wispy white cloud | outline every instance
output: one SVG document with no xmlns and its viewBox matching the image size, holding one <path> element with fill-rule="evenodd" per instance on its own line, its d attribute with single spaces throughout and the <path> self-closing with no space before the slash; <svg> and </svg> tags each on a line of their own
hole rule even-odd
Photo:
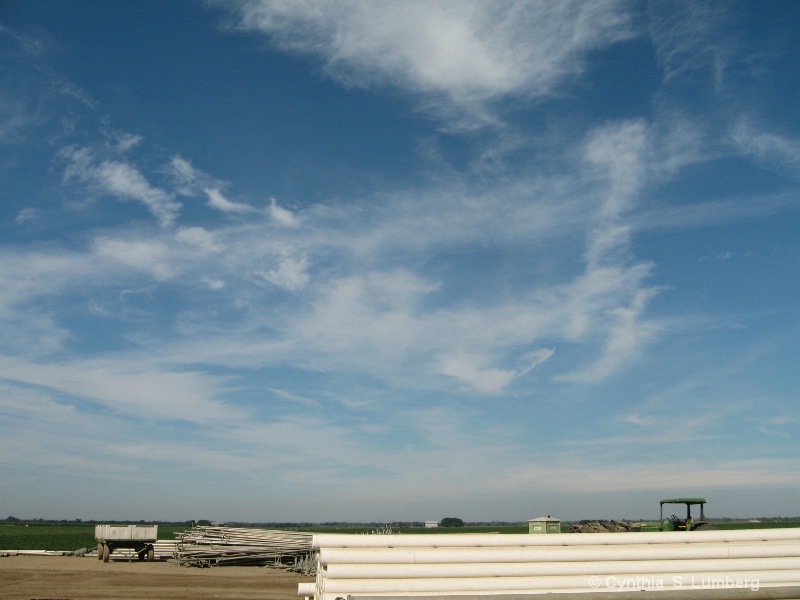
<svg viewBox="0 0 800 600">
<path fill-rule="evenodd" d="M 292 292 L 298 291 L 304 288 L 308 283 L 310 278 L 308 270 L 308 261 L 306 257 L 302 256 L 293 256 L 285 250 L 279 258 L 277 268 L 268 270 L 259 270 L 254 273 L 279 288 Z"/>
<path fill-rule="evenodd" d="M 600 356 L 593 365 L 558 377 L 562 380 L 595 381 L 603 379 L 634 360 L 644 345 L 655 337 L 661 328 L 642 319 L 647 304 L 658 292 L 645 284 L 652 266 L 634 261 L 630 250 L 631 230 L 626 217 L 640 199 L 639 194 L 649 175 L 647 165 L 651 155 L 647 129 L 642 122 L 625 122 L 606 126 L 589 134 L 586 145 L 586 159 L 603 170 L 598 176 L 607 183 L 601 184 L 600 201 L 594 226 L 588 233 L 585 257 L 585 272 L 576 280 L 570 304 L 577 308 L 579 299 L 588 306 L 598 307 L 598 299 L 610 296 L 614 298 L 610 303 L 600 302 L 603 313 L 576 309 L 572 318 L 573 333 L 580 336 L 600 334 L 605 340 Z M 602 323 L 602 332 L 595 330 L 597 323 Z"/>
<path fill-rule="evenodd" d="M 272 197 L 270 206 L 268 210 L 270 216 L 277 222 L 287 227 L 294 227 L 298 225 L 298 220 L 296 215 L 291 211 L 278 205 L 276 200 Z"/>
<path fill-rule="evenodd" d="M 605 340 L 598 348 L 597 363 L 560 377 L 599 380 L 630 364 L 663 329 L 644 318 L 647 303 L 657 292 L 645 285 L 651 266 L 632 260 L 627 216 L 635 210 L 651 155 L 647 129 L 641 122 L 625 122 L 601 128 L 587 135 L 585 157 L 575 165 L 581 176 L 515 182 L 508 192 L 454 189 L 409 190 L 355 210 L 351 205 L 310 207 L 304 211 L 302 229 L 295 214 L 272 201 L 269 211 L 273 219 L 212 228 L 182 227 L 157 235 L 145 231 L 95 238 L 89 259 L 97 266 L 128 269 L 114 274 L 116 279 L 147 275 L 157 282 L 192 279 L 212 290 L 225 293 L 232 305 L 249 307 L 250 323 L 240 323 L 230 343 L 217 337 L 207 346 L 197 341 L 175 353 L 234 365 L 248 351 L 266 361 L 273 354 L 301 368 L 314 364 L 393 377 L 394 365 L 416 364 L 430 377 L 437 373 L 453 377 L 486 394 L 500 393 L 553 353 L 531 350 L 537 346 Z M 564 240 L 585 239 L 584 265 L 569 278 L 535 280 L 517 299 L 494 295 L 485 307 L 446 305 L 447 281 L 391 266 L 394 258 L 431 256 L 455 244 L 529 245 L 532 233 L 543 253 Z M 309 303 L 304 310 L 285 312 L 260 308 L 252 285 L 303 294 Z M 196 181 L 211 179 L 197 172 L 185 158 L 171 161 L 177 185 L 197 194 Z M 87 150 L 74 149 L 70 167 L 82 173 L 96 164 Z M 281 333 L 271 339 L 272 350 L 265 355 L 257 332 L 265 326 Z M 240 207 L 218 194 L 226 209 Z M 585 190 L 590 183 L 597 190 L 589 195 Z"/>
<path fill-rule="evenodd" d="M 39 121 L 39 117 L 20 102 L 6 96 L 4 93 L 0 92 L 0 144 L 9 144 L 22 142 L 25 138 L 25 132 Z"/>
<path fill-rule="evenodd" d="M 28 207 L 19 211 L 15 220 L 16 223 L 21 224 L 28 222 L 33 221 L 39 218 L 41 212 L 38 208 L 32 207 Z"/>
<path fill-rule="evenodd" d="M 393 364 L 400 365 L 408 359 L 407 353 L 417 342 L 422 322 L 414 316 L 415 307 L 436 286 L 405 270 L 388 270 L 349 275 L 330 280 L 315 288 L 310 313 L 293 315 L 284 328 L 287 349 L 308 353 L 308 358 L 327 365 L 339 364 L 341 368 L 361 370 L 377 368 L 379 372 L 387 373 L 386 368 Z M 357 366 L 355 361 L 364 361 L 362 366 Z"/>
<path fill-rule="evenodd" d="M 644 415 L 637 413 L 631 413 L 623 416 L 620 420 L 624 423 L 640 427 L 652 427 L 657 425 L 659 421 L 655 416 L 649 415 Z"/>
<path fill-rule="evenodd" d="M 511 370 L 486 367 L 481 366 L 473 357 L 460 355 L 452 357 L 442 358 L 438 369 L 442 373 L 468 383 L 481 393 L 493 395 L 501 393 L 518 373 Z"/>
<path fill-rule="evenodd" d="M 791 192 L 780 192 L 751 195 L 738 195 L 686 205 L 668 205 L 649 208 L 631 216 L 628 221 L 634 229 L 639 231 L 656 230 L 676 230 L 696 228 L 714 224 L 718 225 L 736 222 L 748 219 L 764 218 L 795 210 L 800 206 L 800 200 Z"/>
<path fill-rule="evenodd" d="M 144 240 L 138 239 L 130 240 L 103 238 L 98 238 L 94 244 L 94 254 L 101 259 L 110 259 L 124 264 L 137 270 L 149 273 L 158 280 L 168 280 L 176 274 L 176 269 L 170 261 L 171 256 L 169 248 L 165 243 L 155 240 Z"/>
<path fill-rule="evenodd" d="M 20 32 L 0 22 L 0 35 L 7 36 L 12 39 L 25 54 L 32 55 L 39 55 L 46 51 L 50 45 L 44 34 L 36 35 L 32 35 Z"/>
<path fill-rule="evenodd" d="M 298 404 L 307 406 L 311 408 L 319 408 L 321 405 L 319 401 L 303 396 L 275 388 L 270 388 L 269 391 L 282 398 Z"/>
<path fill-rule="evenodd" d="M 198 195 L 208 188 L 220 188 L 221 184 L 201 171 L 194 168 L 190 161 L 176 154 L 165 167 L 165 171 L 172 180 L 177 193 L 184 196 L 194 196 Z"/>
<path fill-rule="evenodd" d="M 202 195 L 206 197 L 208 206 L 218 211 L 233 215 L 252 215 L 262 213 L 267 214 L 276 221 L 286 226 L 292 227 L 296 225 L 297 221 L 294 213 L 278 205 L 275 199 L 271 199 L 270 205 L 266 210 L 241 202 L 235 202 L 226 197 L 225 190 L 227 183 L 217 179 L 195 168 L 190 161 L 180 156 L 175 156 L 169 162 L 165 170 L 172 180 L 177 194 L 185 196 L 195 196 Z"/>
<path fill-rule="evenodd" d="M 541 349 L 526 353 L 517 361 L 525 365 L 521 368 L 503 368 L 491 367 L 491 358 L 474 354 L 468 354 L 462 351 L 455 355 L 446 353 L 440 356 L 436 371 L 457 379 L 467 384 L 480 394 L 495 395 L 503 394 L 514 380 L 531 372 L 553 356 L 555 349 Z"/>
<path fill-rule="evenodd" d="M 204 192 L 208 199 L 208 206 L 225 213 L 240 214 L 244 214 L 258 212 L 257 209 L 242 203 L 233 202 L 227 199 L 219 189 L 205 189 Z"/>
<path fill-rule="evenodd" d="M 747 420 L 756 423 L 760 432 L 767 436 L 786 439 L 792 439 L 797 433 L 798 427 L 795 426 L 800 423 L 800 417 L 795 416 L 788 414 L 782 414 L 770 417 L 754 417 Z"/>
<path fill-rule="evenodd" d="M 620 2 L 499 2 L 491 1 L 431 3 L 413 0 L 399 4 L 381 2 L 331 1 L 313 4 L 246 0 L 234 5 L 240 27 L 265 33 L 282 49 L 321 56 L 329 75 L 350 85 L 386 84 L 399 86 L 427 96 L 427 106 L 450 121 L 472 126 L 493 121 L 487 102 L 509 96 L 538 97 L 550 95 L 568 78 L 581 73 L 585 53 L 633 36 L 629 16 Z"/>
<path fill-rule="evenodd" d="M 104 134 L 108 141 L 107 142 L 108 147 L 119 154 L 123 154 L 131 150 L 140 144 L 144 138 L 140 135 L 111 129 L 107 129 Z"/>
<path fill-rule="evenodd" d="M 740 118 L 732 128 L 731 137 L 734 144 L 745 154 L 753 157 L 760 162 L 779 169 L 787 169 L 796 175 L 800 175 L 800 140 L 787 138 L 778 134 L 766 132 L 756 127 L 747 118 Z"/>
<path fill-rule="evenodd" d="M 146 276 L 152 281 L 194 285 L 216 292 L 248 315 L 225 336 L 214 320 L 206 327 L 194 319 L 190 330 L 212 336 L 206 341 L 200 336 L 186 345 L 179 339 L 170 345 L 177 363 L 214 362 L 232 367 L 279 360 L 298 368 L 338 369 L 393 379 L 403 370 L 398 365 L 413 365 L 429 379 L 444 375 L 466 384 L 481 394 L 500 394 L 523 383 L 521 376 L 547 361 L 549 380 L 596 382 L 632 365 L 666 329 L 646 312 L 658 289 L 648 283 L 653 265 L 635 259 L 630 247 L 643 190 L 657 173 L 649 166 L 658 163 L 659 131 L 640 121 L 622 121 L 591 130 L 578 146 L 568 173 L 520 179 L 492 189 L 470 189 L 460 184 L 394 192 L 369 203 L 306 207 L 301 228 L 298 215 L 272 200 L 264 219 L 202 227 L 176 227 L 158 234 L 145 230 L 96 237 L 84 260 L 95 268 L 96 281 L 103 281 L 105 269 L 126 286 L 143 284 L 137 277 Z M 497 248 L 525 248 L 533 259 L 563 245 L 573 252 L 562 264 L 571 274 L 544 274 L 521 287 L 517 295 L 489 294 L 483 306 L 447 302 L 453 271 L 430 276 L 421 270 L 395 268 L 396 259 L 416 261 L 475 242 Z M 175 156 L 168 167 L 176 189 L 194 195 L 203 193 L 197 183 L 216 180 L 194 168 L 188 160 Z M 579 344 L 594 348 L 595 358 L 585 365 L 554 364 L 553 352 L 534 349 Z M 67 177 L 79 177 L 100 168 L 88 149 L 72 148 Z M 303 303 L 293 309 L 278 303 L 266 310 L 260 291 L 302 293 Z M 223 211 L 255 211 L 247 205 L 232 203 L 216 187 L 214 195 Z M 585 245 L 583 256 L 573 254 L 576 239 Z M 274 331 L 266 345 L 261 336 L 265 328 Z"/>
<path fill-rule="evenodd" d="M 91 171 L 85 172 L 80 177 L 93 181 L 104 190 L 123 199 L 132 199 L 144 203 L 157 219 L 161 226 L 168 226 L 174 223 L 181 204 L 175 201 L 172 194 L 168 193 L 161 189 L 151 186 L 136 168 L 126 163 L 113 161 L 104 161 Z"/>
<path fill-rule="evenodd" d="M 530 372 L 538 367 L 551 358 L 555 353 L 555 348 L 550 349 L 541 349 L 531 352 L 525 354 L 521 359 L 527 366 L 523 368 L 517 373 L 517 377 L 520 377 Z"/>
<path fill-rule="evenodd" d="M 611 123 L 592 132 L 586 143 L 586 157 L 589 162 L 605 170 L 608 184 L 608 193 L 603 197 L 600 214 L 604 219 L 616 217 L 631 207 L 645 179 L 645 150 L 648 142 L 646 125 L 641 121 Z"/>
<path fill-rule="evenodd" d="M 58 78 L 51 80 L 51 84 L 56 92 L 61 95 L 77 101 L 90 109 L 97 109 L 98 103 L 86 90 L 75 83 Z M 117 146 L 117 150 L 126 151 L 132 146 L 126 147 L 126 144 L 135 141 L 132 137 L 125 141 L 121 140 Z"/>
<path fill-rule="evenodd" d="M 800 472 L 792 461 L 780 459 L 732 461 L 724 461 L 709 465 L 707 461 L 684 459 L 682 472 L 676 472 L 672 461 L 627 464 L 613 467 L 588 462 L 583 465 L 571 463 L 560 465 L 538 465 L 503 473 L 512 481 L 511 485 L 529 487 L 537 481 L 547 480 L 553 493 L 564 492 L 584 493 L 587 489 L 597 493 L 621 491 L 649 490 L 653 492 L 666 489 L 687 489 L 710 490 L 722 488 L 736 488 L 756 486 L 793 485 L 800 483 Z"/>
<path fill-rule="evenodd" d="M 647 302 L 656 292 L 650 288 L 636 291 L 628 306 L 621 306 L 610 311 L 610 319 L 607 324 L 606 339 L 597 361 L 588 368 L 559 377 L 560 380 L 591 382 L 602 380 L 621 369 L 634 363 L 645 346 L 663 332 L 664 326 L 655 321 L 648 321 L 642 317 Z"/>
<path fill-rule="evenodd" d="M 76 180 L 90 185 L 93 190 L 98 193 L 108 194 L 123 200 L 132 200 L 140 202 L 155 216 L 159 224 L 163 227 L 171 226 L 177 218 L 181 204 L 174 199 L 174 195 L 160 188 L 152 186 L 137 168 L 128 163 L 115 160 L 96 161 L 90 149 L 83 147 L 71 146 L 61 150 L 61 156 L 68 161 L 64 177 L 67 182 Z"/>
<path fill-rule="evenodd" d="M 225 380 L 197 371 L 168 370 L 150 360 L 137 361 L 130 355 L 119 361 L 109 359 L 81 361 L 77 364 L 29 362 L 18 357 L 2 356 L 0 360 L 0 377 L 6 380 L 39 387 L 97 403 L 115 411 L 145 419 L 159 420 L 175 420 L 198 423 L 229 423 L 242 420 L 245 413 L 242 409 L 224 404 L 216 398 L 225 387 Z"/>
<path fill-rule="evenodd" d="M 69 337 L 68 327 L 59 321 L 50 304 L 50 299 L 56 297 L 65 289 L 93 272 L 92 260 L 85 255 L 61 249 L 50 251 L 35 251 L 29 252 L 3 251 L 0 263 L 0 321 L 4 334 L 0 340 L 0 348 L 7 352 L 25 355 L 39 355 L 58 350 L 65 339 Z"/>
<path fill-rule="evenodd" d="M 682 1 L 667 4 L 657 3 L 648 3 L 649 32 L 667 80 L 674 80 L 699 72 L 709 72 L 717 90 L 723 83 L 725 74 L 735 54 L 737 41 L 728 35 L 729 29 L 726 25 L 730 18 L 729 7 L 725 4 L 702 2 Z"/>
<path fill-rule="evenodd" d="M 770 425 L 774 426 L 779 425 L 787 425 L 800 423 L 800 417 L 789 415 L 778 415 L 780 416 L 769 417 L 761 419 L 761 422 L 766 425 Z"/>
<path fill-rule="evenodd" d="M 225 247 L 214 232 L 199 226 L 192 227 L 180 227 L 175 232 L 175 240 L 191 247 L 195 250 L 200 252 L 201 256 L 206 256 L 210 254 L 215 254 L 223 251 Z"/>
</svg>

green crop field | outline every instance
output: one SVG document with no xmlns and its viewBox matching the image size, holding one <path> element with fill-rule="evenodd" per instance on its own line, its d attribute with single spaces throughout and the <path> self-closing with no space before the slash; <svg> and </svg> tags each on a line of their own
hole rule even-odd
<svg viewBox="0 0 800 600">
<path fill-rule="evenodd" d="M 0 524 L 0 550 L 30 550 L 71 551 L 83 548 L 92 548 L 98 544 L 94 536 L 94 525 L 82 524 L 16 523 L 12 524 Z M 159 539 L 174 539 L 173 533 L 177 531 L 184 531 L 189 528 L 183 526 L 159 526 L 158 535 Z"/>
<path fill-rule="evenodd" d="M 752 522 L 717 522 L 712 520 L 712 524 L 718 529 L 723 530 L 748 529 L 788 528 L 795 528 L 800 527 L 800 521 L 774 521 Z"/>
</svg>

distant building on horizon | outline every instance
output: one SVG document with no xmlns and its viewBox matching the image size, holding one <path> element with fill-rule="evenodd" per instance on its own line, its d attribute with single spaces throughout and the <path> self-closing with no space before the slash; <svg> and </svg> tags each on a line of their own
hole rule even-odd
<svg viewBox="0 0 800 600">
<path fill-rule="evenodd" d="M 439 526 L 438 521 L 425 521 L 425 528 L 436 528 Z"/>
</svg>

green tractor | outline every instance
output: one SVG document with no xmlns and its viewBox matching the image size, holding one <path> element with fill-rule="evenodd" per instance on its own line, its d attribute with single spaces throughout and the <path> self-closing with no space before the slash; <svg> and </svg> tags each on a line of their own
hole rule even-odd
<svg viewBox="0 0 800 600">
<path fill-rule="evenodd" d="M 693 531 L 701 529 L 706 530 L 710 530 L 715 529 L 708 521 L 704 514 L 704 505 L 707 501 L 702 498 L 675 498 L 671 499 L 665 499 L 660 501 L 660 519 L 658 523 L 636 523 L 631 526 L 632 531 Z M 681 518 L 673 514 L 665 519 L 664 512 L 664 505 L 681 504 L 686 506 L 686 514 L 685 518 Z M 692 516 L 691 507 L 699 504 L 699 514 L 696 519 Z"/>
</svg>

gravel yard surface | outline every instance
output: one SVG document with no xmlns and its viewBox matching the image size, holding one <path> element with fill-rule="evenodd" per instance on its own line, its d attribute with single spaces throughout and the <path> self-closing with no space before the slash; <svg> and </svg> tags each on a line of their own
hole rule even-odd
<svg viewBox="0 0 800 600">
<path fill-rule="evenodd" d="M 9 556 L 0 558 L 0 600 L 138 600 L 227 599 L 298 600 L 297 587 L 298 582 L 313 582 L 313 578 L 281 570 L 262 567 L 229 567 L 195 568 L 180 567 L 168 562 L 111 561 L 107 564 L 90 557 Z"/>
</svg>

